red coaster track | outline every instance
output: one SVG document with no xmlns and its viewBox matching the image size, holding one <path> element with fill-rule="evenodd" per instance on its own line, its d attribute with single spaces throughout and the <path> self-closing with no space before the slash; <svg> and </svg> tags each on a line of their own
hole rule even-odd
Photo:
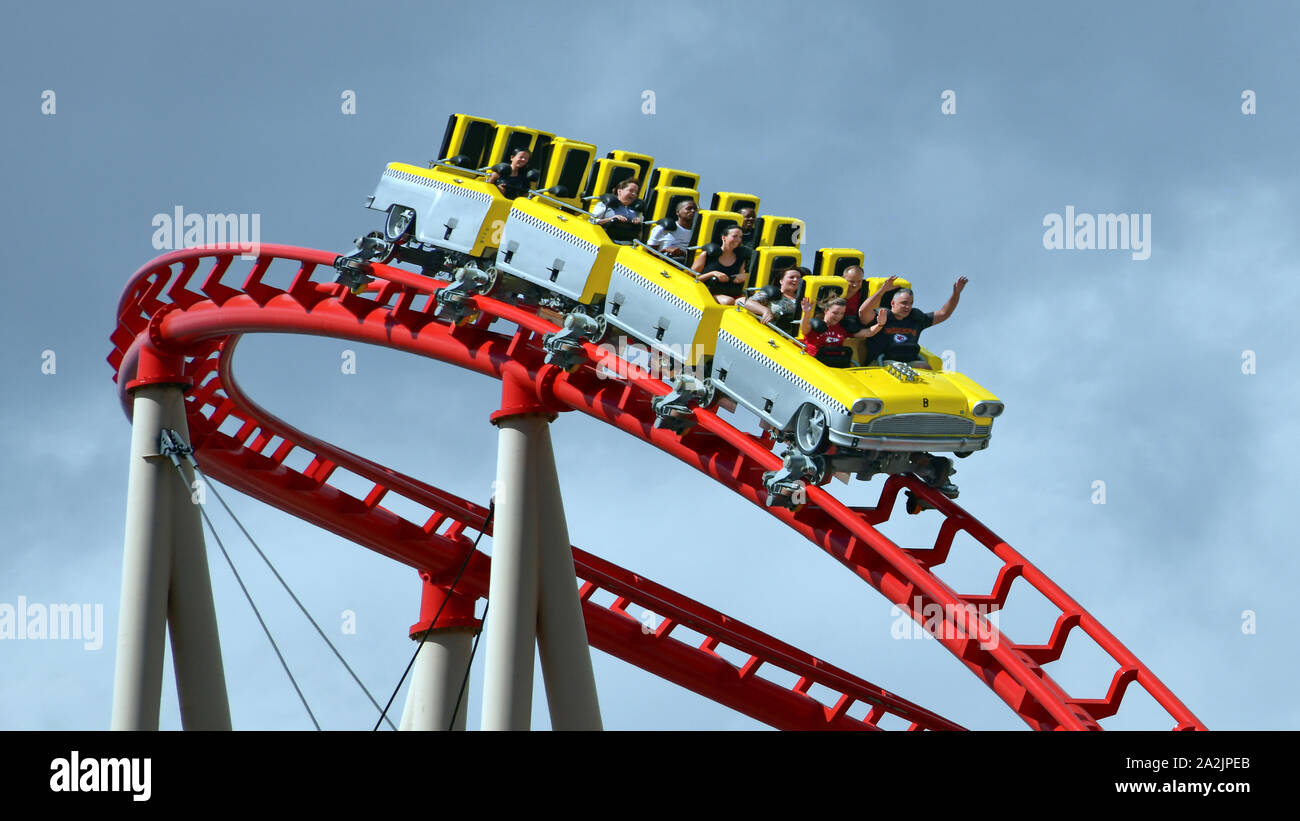
<svg viewBox="0 0 1300 821">
<path fill-rule="evenodd" d="M 937 604 L 947 621 L 936 638 L 1034 729 L 1101 729 L 1099 720 L 1115 714 L 1129 685 L 1137 681 L 1169 715 L 1175 730 L 1206 728 L 1159 679 L 1084 609 L 1032 564 L 964 510 L 910 475 L 890 477 L 875 508 L 849 508 L 820 488 L 808 488 L 808 503 L 796 511 L 766 506 L 762 475 L 781 466 L 770 439 L 740 432 L 708 410 L 695 411 L 696 425 L 682 435 L 653 427 L 652 398 L 669 392 L 657 379 L 598 376 L 594 364 L 604 354 L 587 344 L 589 360 L 570 373 L 543 363 L 542 337 L 558 327 L 534 313 L 481 296 L 472 298 L 481 319 L 459 327 L 436 318 L 433 293 L 447 284 L 393 267 L 374 265 L 375 283 L 360 297 L 333 283 L 332 253 L 265 244 L 240 288 L 222 282 L 238 250 L 200 248 L 168 253 L 134 274 L 120 301 L 110 361 L 128 417 L 132 408 L 124 386 L 133 378 L 141 343 L 184 357 L 193 389 L 186 394 L 188 425 L 199 463 L 210 476 L 292 514 L 428 574 L 435 583 L 449 583 L 486 516 L 485 508 L 313 438 L 266 412 L 243 394 L 232 375 L 232 355 L 241 334 L 263 332 L 311 334 L 364 342 L 419 354 L 526 387 L 554 411 L 579 410 L 677 457 L 804 535 L 918 621 Z M 914 729 L 961 729 L 958 725 L 689 598 L 574 547 L 574 555 L 590 642 L 595 647 L 773 726 L 785 729 L 875 729 L 882 716 L 893 713 Z M 1074 629 L 1082 629 L 1116 664 L 1108 693 L 1100 699 L 1071 697 L 1041 666 L 1058 658 Z M 1016 577 L 1025 580 L 1061 611 L 1046 644 L 1018 645 L 977 613 L 1003 607 Z M 1003 562 L 991 593 L 958 594 L 931 572 L 946 559 L 957 532 L 964 531 Z M 874 528 L 888 519 L 904 487 L 923 498 L 945 518 L 932 549 L 905 550 Z M 476 552 L 456 592 L 487 597 L 490 558 Z M 423 524 L 405 520 L 379 504 L 392 493 L 436 511 Z M 328 484 L 338 467 L 374 483 L 361 500 Z M 262 280 L 276 259 L 298 266 L 287 291 Z M 626 609 L 633 604 L 664 617 L 657 629 L 648 632 Z M 800 677 L 790 688 L 762 676 L 764 666 L 780 668 Z M 671 636 L 679 624 L 707 637 L 698 648 Z M 807 694 L 814 684 L 840 694 L 834 704 L 824 704 Z M 314 456 L 301 472 L 284 463 L 296 448 Z M 739 667 L 717 653 L 722 644 L 749 656 Z M 858 701 L 871 706 L 862 720 L 848 714 Z M 591 598 L 600 589 L 616 596 L 607 607 Z"/>
</svg>

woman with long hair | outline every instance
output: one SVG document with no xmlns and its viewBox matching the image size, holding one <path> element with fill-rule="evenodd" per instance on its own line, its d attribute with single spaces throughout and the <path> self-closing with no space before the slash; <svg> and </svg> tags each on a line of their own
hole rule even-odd
<svg viewBox="0 0 1300 821">
<path fill-rule="evenodd" d="M 696 274 L 696 280 L 705 284 L 720 304 L 732 305 L 743 294 L 744 284 L 748 276 L 746 266 L 747 256 L 741 253 L 742 229 L 738 226 L 731 226 L 722 234 L 720 248 L 714 253 L 702 253 L 697 256 L 692 267 Z"/>
</svg>

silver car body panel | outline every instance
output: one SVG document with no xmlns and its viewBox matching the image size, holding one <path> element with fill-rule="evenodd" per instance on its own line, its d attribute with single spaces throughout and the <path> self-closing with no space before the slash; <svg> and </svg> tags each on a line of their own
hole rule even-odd
<svg viewBox="0 0 1300 821">
<path fill-rule="evenodd" d="M 415 239 L 447 250 L 468 253 L 474 248 L 493 202 L 492 195 L 391 167 L 384 170 L 369 208 L 385 212 L 394 204 L 411 208 L 416 211 Z"/>
<path fill-rule="evenodd" d="M 702 309 L 660 287 L 651 279 L 641 275 L 617 262 L 613 267 L 604 312 L 608 323 L 678 361 L 689 361 L 703 314 Z"/>
<path fill-rule="evenodd" d="M 565 231 L 541 219 L 515 208 L 511 211 L 503 229 L 495 264 L 498 269 L 574 300 L 581 300 L 599 252 L 599 246 Z"/>
<path fill-rule="evenodd" d="M 799 408 L 805 403 L 811 403 L 823 409 L 832 432 L 848 430 L 853 416 L 847 407 L 799 376 L 724 330 L 718 334 L 718 342 L 713 362 L 712 381 L 716 388 L 751 410 L 770 426 L 780 430 L 788 430 Z"/>
</svg>

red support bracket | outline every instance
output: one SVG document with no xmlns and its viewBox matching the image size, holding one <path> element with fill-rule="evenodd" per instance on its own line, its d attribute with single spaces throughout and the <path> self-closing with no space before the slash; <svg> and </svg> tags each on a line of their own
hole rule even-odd
<svg viewBox="0 0 1300 821">
<path fill-rule="evenodd" d="M 173 303 L 165 306 L 151 317 L 145 333 L 141 335 L 135 378 L 126 385 L 127 392 L 143 386 L 165 384 L 180 385 L 184 391 L 193 387 L 193 381 L 185 375 L 185 356 L 166 352 L 162 344 L 163 340 L 160 328 L 163 318 L 173 311 L 180 309 Z"/>
<path fill-rule="evenodd" d="M 425 631 L 458 628 L 467 628 L 478 629 L 483 622 L 475 617 L 475 605 L 478 597 L 449 590 L 446 586 L 433 583 L 429 574 L 421 572 L 422 591 L 419 621 L 410 627 L 409 634 L 411 638 L 418 639 Z"/>
<path fill-rule="evenodd" d="M 548 422 L 557 418 L 560 407 L 548 403 L 539 393 L 538 384 L 528 380 L 526 371 L 521 375 L 516 368 L 508 368 L 502 377 L 502 397 L 500 409 L 490 414 L 490 421 L 494 425 L 505 419 L 529 415 L 541 415 L 546 417 Z M 538 382 L 544 381 L 540 377 Z"/>
</svg>

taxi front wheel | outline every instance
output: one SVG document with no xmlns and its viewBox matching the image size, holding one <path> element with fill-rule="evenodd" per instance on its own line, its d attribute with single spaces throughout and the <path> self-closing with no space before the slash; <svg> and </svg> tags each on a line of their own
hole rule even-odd
<svg viewBox="0 0 1300 821">
<path fill-rule="evenodd" d="M 800 451 L 809 456 L 815 456 L 824 452 L 829 441 L 829 425 L 824 411 L 812 403 L 805 403 L 798 411 L 795 424 L 795 444 Z"/>
</svg>

